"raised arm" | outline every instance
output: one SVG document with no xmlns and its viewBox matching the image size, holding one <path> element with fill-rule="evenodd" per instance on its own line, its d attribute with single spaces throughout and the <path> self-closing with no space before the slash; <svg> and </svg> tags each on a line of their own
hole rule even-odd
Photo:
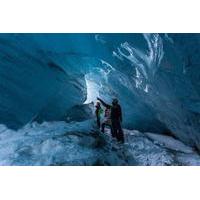
<svg viewBox="0 0 200 200">
<path fill-rule="evenodd" d="M 98 98 L 96 99 L 99 100 L 102 104 L 103 106 L 109 109 L 111 108 L 111 105 L 105 103 L 102 99 Z"/>
</svg>

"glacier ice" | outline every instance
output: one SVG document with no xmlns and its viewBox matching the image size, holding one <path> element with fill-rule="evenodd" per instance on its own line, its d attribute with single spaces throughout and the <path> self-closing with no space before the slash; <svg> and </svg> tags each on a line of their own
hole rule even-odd
<svg viewBox="0 0 200 200">
<path fill-rule="evenodd" d="M 126 143 L 121 145 L 111 139 L 109 135 L 109 130 L 107 130 L 105 135 L 95 132 L 93 120 L 88 120 L 81 122 L 73 122 L 67 123 L 63 121 L 47 122 L 40 124 L 36 122 L 27 125 L 18 131 L 10 130 L 4 125 L 0 125 L 0 165 L 21 165 L 32 165 L 36 166 L 47 165 L 115 165 L 180 165 L 200 165 L 200 156 L 194 150 L 180 142 L 168 136 L 167 141 L 170 141 L 170 145 L 166 145 L 166 136 L 156 135 L 157 134 L 142 133 L 138 131 L 130 130 L 125 130 Z"/>
<path fill-rule="evenodd" d="M 92 113 L 91 102 L 96 100 L 96 96 L 102 97 L 106 101 L 110 103 L 113 97 L 117 97 L 122 105 L 124 117 L 123 126 L 128 129 L 136 129 L 142 132 L 152 132 L 172 136 L 193 148 L 200 149 L 200 114 L 200 96 L 200 84 L 199 80 L 200 74 L 199 66 L 200 60 L 200 34 L 194 34 L 0 34 L 0 41 L 0 123 L 6 126 L 5 132 L 9 137 L 13 134 L 18 134 L 18 130 L 22 130 L 24 126 L 36 123 L 49 123 L 55 121 L 65 121 L 69 123 L 81 122 L 93 118 Z M 45 144 L 45 148 L 56 145 L 50 138 Z M 10 146 L 4 148 L 15 148 L 15 143 Z"/>
</svg>

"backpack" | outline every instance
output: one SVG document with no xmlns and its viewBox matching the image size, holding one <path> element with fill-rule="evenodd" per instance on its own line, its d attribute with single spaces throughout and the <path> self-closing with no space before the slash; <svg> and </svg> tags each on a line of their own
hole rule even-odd
<svg viewBox="0 0 200 200">
<path fill-rule="evenodd" d="M 103 109 L 101 107 L 98 112 L 99 117 L 103 112 Z"/>
</svg>

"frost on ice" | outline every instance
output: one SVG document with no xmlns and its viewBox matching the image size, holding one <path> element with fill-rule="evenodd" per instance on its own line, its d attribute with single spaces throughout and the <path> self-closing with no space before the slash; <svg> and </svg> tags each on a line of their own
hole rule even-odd
<svg viewBox="0 0 200 200">
<path fill-rule="evenodd" d="M 200 105 L 200 85 L 199 81 L 200 73 L 199 67 L 200 59 L 200 34 L 0 34 L 0 157 L 0 165 L 7 165 L 199 165 L 199 154 L 195 151 L 200 150 Z M 101 135 L 94 127 L 94 118 L 91 101 L 95 102 L 97 96 L 103 98 L 106 102 L 111 103 L 112 98 L 118 98 L 123 110 L 123 123 L 126 139 L 126 145 L 119 145 L 107 135 Z"/>
<path fill-rule="evenodd" d="M 109 130 L 106 130 L 106 136 L 95 131 L 93 119 L 88 121 L 68 123 L 60 121 L 61 122 L 45 122 L 41 124 L 35 123 L 29 124 L 17 131 L 13 131 L 7 128 L 2 124 L 0 128 L 0 165 L 72 165 L 200 165 L 200 157 L 194 150 L 169 136 L 166 141 L 165 136 L 147 133 L 145 134 L 132 130 L 125 130 L 126 143 L 123 145 L 118 144 L 117 142 L 112 140 L 109 134 Z"/>
</svg>

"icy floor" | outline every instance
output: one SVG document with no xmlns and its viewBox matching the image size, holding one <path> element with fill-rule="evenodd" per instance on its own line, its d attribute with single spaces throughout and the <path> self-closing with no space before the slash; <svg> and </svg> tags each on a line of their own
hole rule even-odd
<svg viewBox="0 0 200 200">
<path fill-rule="evenodd" d="M 168 136 L 163 136 L 150 133 L 142 133 L 132 130 L 125 130 L 126 143 L 122 145 L 118 143 L 110 137 L 108 129 L 106 134 L 102 134 L 96 131 L 93 126 L 93 120 L 76 123 L 54 122 L 46 122 L 42 124 L 32 123 L 17 131 L 10 130 L 3 125 L 0 125 L 0 165 L 200 165 L 200 156 L 191 148 L 183 144 L 183 143 Z"/>
</svg>

